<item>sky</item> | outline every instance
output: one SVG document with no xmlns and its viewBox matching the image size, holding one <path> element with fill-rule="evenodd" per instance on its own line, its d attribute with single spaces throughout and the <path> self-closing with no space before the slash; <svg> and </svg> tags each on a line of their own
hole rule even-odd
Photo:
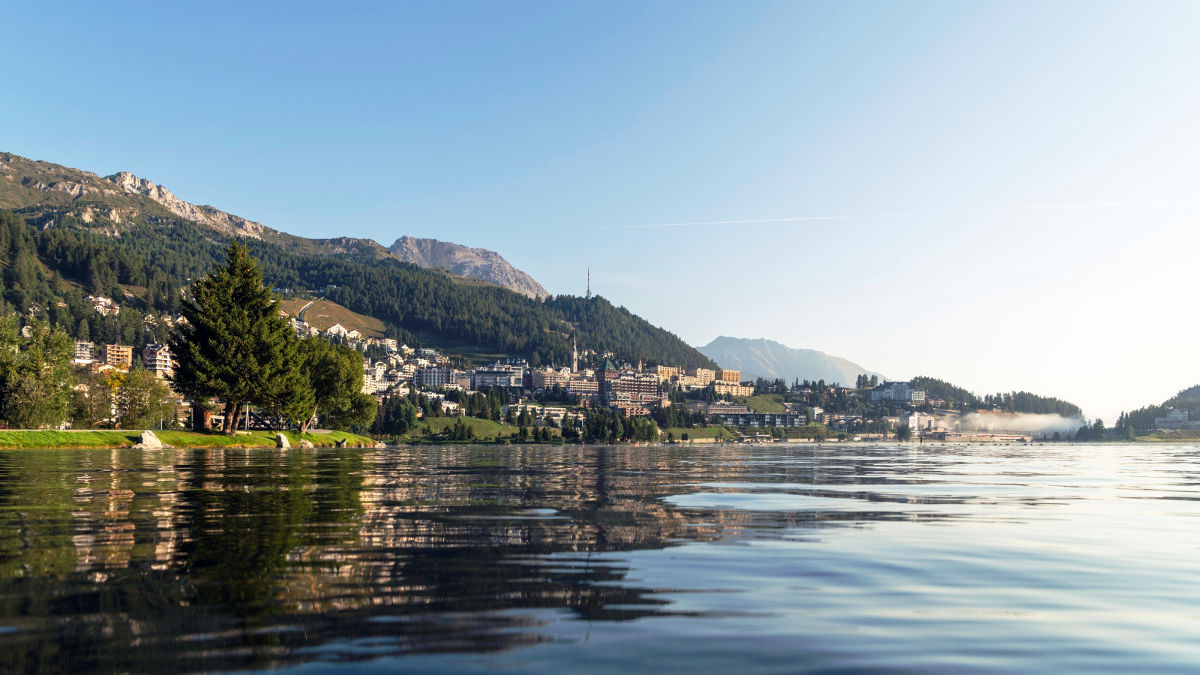
<svg viewBox="0 0 1200 675">
<path fill-rule="evenodd" d="M 88 3 L 10 3 L 0 10 L 5 84 L 0 102 L 0 150 L 106 174 L 127 169 L 178 194 L 304 237 L 362 236 L 387 244 L 405 234 L 494 249 L 556 294 L 582 294 L 591 267 L 592 290 L 699 346 L 720 335 L 769 339 L 839 355 L 894 378 L 934 375 L 982 393 L 1023 389 L 1071 400 L 1111 424 L 1119 411 L 1156 403 L 1200 381 L 1198 264 L 1200 204 L 1200 3 L 1190 2 L 686 2 Z"/>
</svg>

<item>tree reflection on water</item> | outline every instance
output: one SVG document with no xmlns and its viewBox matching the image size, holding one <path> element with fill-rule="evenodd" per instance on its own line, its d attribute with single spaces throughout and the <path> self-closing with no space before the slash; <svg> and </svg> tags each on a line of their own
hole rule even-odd
<svg viewBox="0 0 1200 675">
<path fill-rule="evenodd" d="M 543 612 L 518 610 L 558 610 L 592 621 L 619 621 L 672 613 L 668 590 L 630 583 L 619 552 L 738 537 L 743 530 L 819 526 L 845 517 L 836 513 L 771 513 L 723 509 L 678 511 L 662 499 L 716 481 L 856 482 L 854 466 L 843 476 L 767 474 L 735 448 L 475 447 L 380 450 L 318 450 L 278 452 L 260 450 L 56 451 L 0 453 L 0 668 L 7 672 L 203 670 L 276 666 L 315 658 L 364 659 L 386 654 L 501 650 L 539 642 Z"/>
</svg>

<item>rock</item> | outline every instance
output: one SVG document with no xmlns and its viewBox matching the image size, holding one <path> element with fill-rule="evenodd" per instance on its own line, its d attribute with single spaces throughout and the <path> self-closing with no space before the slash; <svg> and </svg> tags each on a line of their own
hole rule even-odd
<svg viewBox="0 0 1200 675">
<path fill-rule="evenodd" d="M 528 274 L 514 267 L 496 252 L 480 248 L 471 248 L 453 243 L 431 239 L 402 236 L 387 249 L 400 258 L 424 268 L 442 268 L 455 275 L 486 281 L 504 287 L 531 298 L 539 300 L 550 296 L 549 292 Z"/>
<path fill-rule="evenodd" d="M 164 446 L 161 440 L 150 430 L 145 430 L 141 435 L 139 443 L 134 446 L 135 448 L 142 449 L 162 449 Z"/>
<path fill-rule="evenodd" d="M 145 196 L 156 202 L 175 215 L 207 225 L 224 233 L 239 236 L 260 239 L 269 229 L 259 223 L 206 206 L 198 206 L 180 199 L 167 189 L 148 180 L 140 178 L 128 172 L 123 171 L 105 178 L 114 184 L 127 194 L 135 194 Z M 55 188 L 69 192 L 68 188 Z"/>
<path fill-rule="evenodd" d="M 276 434 L 276 448 L 283 449 L 289 449 L 290 445 L 289 441 L 287 437 L 284 433 L 281 432 Z"/>
<path fill-rule="evenodd" d="M 310 441 L 306 439 L 301 439 L 298 444 L 300 448 L 313 448 L 314 444 Z"/>
<path fill-rule="evenodd" d="M 387 446 L 384 442 L 380 441 L 376 443 L 375 442 L 374 448 L 379 449 L 383 449 L 387 448 Z"/>
</svg>

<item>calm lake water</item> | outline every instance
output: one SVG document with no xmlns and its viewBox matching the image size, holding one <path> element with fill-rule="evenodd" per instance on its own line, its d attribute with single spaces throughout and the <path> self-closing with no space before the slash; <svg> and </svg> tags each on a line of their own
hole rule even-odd
<svg viewBox="0 0 1200 675">
<path fill-rule="evenodd" d="M 0 451 L 0 670 L 10 672 L 245 670 L 282 666 L 316 672 L 416 670 L 427 671 L 893 671 L 1195 672 L 1200 667 L 1200 448 L 1195 446 L 815 446 L 625 448 L 453 447 L 375 450 Z"/>
</svg>

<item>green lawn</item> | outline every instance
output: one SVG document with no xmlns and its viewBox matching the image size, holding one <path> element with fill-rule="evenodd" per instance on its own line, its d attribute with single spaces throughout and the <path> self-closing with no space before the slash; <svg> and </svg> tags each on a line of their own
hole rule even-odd
<svg viewBox="0 0 1200 675">
<path fill-rule="evenodd" d="M 1175 430 L 1157 430 L 1144 435 L 1139 435 L 1136 439 L 1137 441 L 1152 442 L 1172 442 L 1195 441 L 1200 440 L 1200 430 L 1194 429 L 1179 429 Z"/>
<path fill-rule="evenodd" d="M 458 419 L 462 419 L 463 423 L 474 431 L 474 441 L 494 440 L 498 437 L 507 438 L 517 431 L 517 426 L 473 417 L 464 416 L 462 417 L 444 417 L 420 419 L 415 429 L 402 439 L 411 442 L 434 441 L 439 440 L 436 436 L 453 427 Z M 428 426 L 433 432 L 433 437 L 425 435 L 422 430 Z M 561 430 L 551 429 L 552 433 L 558 435 Z"/>
<path fill-rule="evenodd" d="M 758 413 L 781 413 L 785 412 L 786 408 L 783 403 L 783 397 L 779 394 L 764 394 L 750 397 L 745 400 L 745 404 L 752 410 Z"/>
<path fill-rule="evenodd" d="M 12 431 L 0 431 L 0 449 L 95 448 L 113 448 L 130 447 L 139 442 L 142 430 L 90 430 L 68 431 L 40 430 L 16 430 Z M 164 444 L 179 448 L 194 447 L 275 447 L 275 431 L 254 431 L 233 436 L 185 431 L 165 430 L 154 432 Z M 361 444 L 367 447 L 374 445 L 375 440 L 345 432 L 334 431 L 322 434 L 304 433 L 303 438 L 309 440 L 316 446 L 333 446 L 344 439 L 351 448 Z M 292 447 L 297 447 L 301 437 L 298 432 L 285 432 Z"/>
</svg>

